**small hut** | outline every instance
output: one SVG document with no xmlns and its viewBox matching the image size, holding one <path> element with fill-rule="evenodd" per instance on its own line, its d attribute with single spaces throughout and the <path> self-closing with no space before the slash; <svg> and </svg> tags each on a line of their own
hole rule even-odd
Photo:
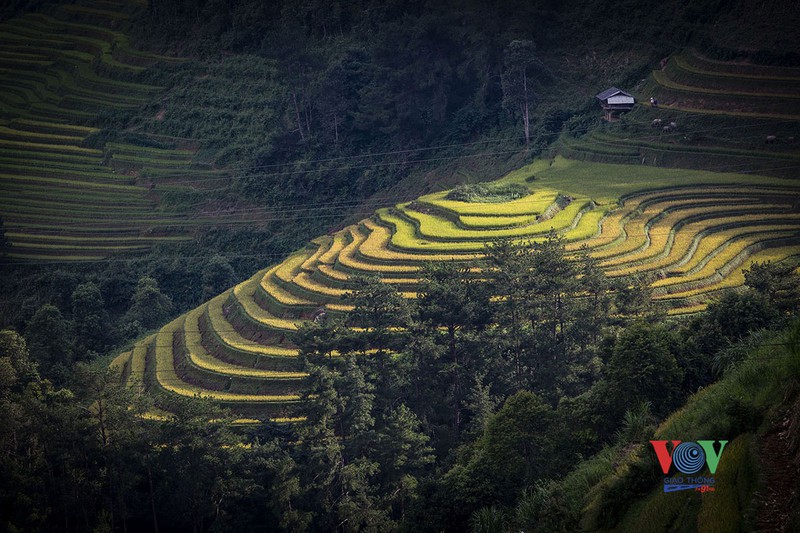
<svg viewBox="0 0 800 533">
<path fill-rule="evenodd" d="M 608 121 L 613 121 L 618 120 L 621 114 L 629 111 L 635 106 L 635 98 L 630 94 L 615 87 L 612 87 L 596 95 L 596 98 L 600 101 L 602 109 L 604 110 L 604 118 Z"/>
</svg>

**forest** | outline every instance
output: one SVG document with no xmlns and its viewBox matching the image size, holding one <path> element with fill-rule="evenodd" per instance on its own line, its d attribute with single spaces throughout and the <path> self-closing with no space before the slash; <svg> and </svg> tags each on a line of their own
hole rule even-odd
<svg viewBox="0 0 800 533">
<path fill-rule="evenodd" d="M 220 409 L 200 400 L 175 400 L 174 417 L 159 421 L 146 416 L 148 398 L 120 385 L 114 373 L 79 363 L 71 369 L 68 389 L 43 378 L 30 354 L 42 350 L 41 339 L 26 340 L 10 330 L 3 331 L 2 384 L 3 513 L 8 525 L 23 530 L 53 529 L 74 530 L 105 529 L 351 531 L 360 530 L 489 531 L 492 521 L 528 531 L 573 531 L 583 518 L 564 477 L 586 458 L 643 437 L 692 394 L 745 365 L 762 339 L 778 337 L 797 308 L 800 289 L 796 280 L 766 265 L 747 272 L 748 291 L 729 294 L 686 323 L 670 321 L 652 304 L 647 287 L 613 287 L 588 259 L 567 261 L 560 238 L 552 236 L 539 245 L 500 242 L 486 251 L 495 273 L 489 282 L 476 282 L 466 267 L 432 262 L 425 272 L 421 297 L 411 302 L 375 279 L 363 279 L 362 288 L 348 296 L 355 307 L 345 323 L 332 318 L 310 323 L 296 334 L 310 380 L 299 423 L 240 428 Z M 745 396 L 725 411 L 726 437 L 757 428 L 765 412 Z M 619 517 L 634 492 L 606 501 L 606 513 L 594 527 Z"/>
</svg>

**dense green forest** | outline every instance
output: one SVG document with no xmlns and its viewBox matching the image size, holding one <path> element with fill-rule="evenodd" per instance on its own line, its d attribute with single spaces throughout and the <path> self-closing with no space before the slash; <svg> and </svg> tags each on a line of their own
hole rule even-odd
<svg viewBox="0 0 800 533">
<path fill-rule="evenodd" d="M 174 150 L 171 138 L 192 139 L 198 155 L 226 178 L 187 177 L 193 188 L 176 192 L 145 171 L 136 178 L 153 186 L 164 210 L 254 212 L 252 224 L 203 226 L 188 241 L 86 263 L 11 260 L 4 230 L 0 244 L 0 529 L 12 531 L 409 531 L 512 531 L 642 530 L 633 510 L 661 525 L 682 516 L 698 527 L 710 520 L 693 500 L 680 500 L 683 510 L 659 515 L 651 499 L 659 471 L 644 444 L 667 424 L 693 428 L 687 435 L 740 441 L 729 455 L 744 464 L 735 495 L 724 500 L 732 529 L 769 529 L 765 504 L 756 493 L 765 485 L 766 459 L 756 454 L 784 419 L 797 455 L 798 335 L 800 284 L 794 268 L 756 264 L 746 272 L 746 289 L 724 295 L 690 318 L 671 318 L 652 299 L 648 278 L 608 279 L 589 255 L 569 253 L 555 233 L 540 243 L 501 241 L 487 245 L 485 264 L 430 263 L 424 269 L 418 298 L 409 300 L 376 278 L 363 278 L 346 298 L 354 312 L 308 323 L 293 336 L 309 379 L 298 422 L 242 425 L 208 401 L 175 399 L 169 417 L 153 416 L 152 399 L 122 385 L 107 364 L 111 357 L 140 337 L 294 251 L 318 234 L 325 234 L 382 207 L 432 191 L 493 179 L 548 152 L 562 132 L 603 131 L 593 95 L 611 85 L 637 86 L 660 59 L 690 44 L 719 60 L 743 59 L 770 66 L 800 66 L 796 9 L 790 1 L 765 4 L 712 0 L 659 3 L 625 0 L 613 4 L 620 16 L 607 15 L 608 4 L 574 0 L 279 2 L 212 0 L 152 1 L 126 4 L 131 17 L 122 23 L 137 48 L 183 58 L 185 62 L 150 66 L 126 80 L 166 88 L 158 98 L 135 108 L 104 112 L 90 120 L 86 148 L 118 141 Z M 70 3 L 46 1 L 8 3 L 0 9 L 0 21 Z M 800 529 L 800 504 L 787 502 L 788 523 Z M 454 189 L 458 200 L 487 192 L 472 185 Z M 750 9 L 750 24 L 731 31 L 741 13 Z M 476 279 L 474 269 L 489 266 L 489 279 Z"/>
<path fill-rule="evenodd" d="M 129 529 L 322 531 L 345 530 L 503 531 L 569 531 L 610 527 L 624 516 L 628 503 L 649 493 L 656 479 L 652 457 L 638 450 L 637 470 L 614 474 L 618 492 L 585 492 L 622 460 L 630 462 L 631 443 L 642 442 L 669 413 L 719 378 L 724 382 L 697 394 L 693 430 L 731 440 L 757 430 L 774 416 L 774 407 L 793 402 L 798 392 L 797 324 L 786 326 L 800 298 L 798 282 L 764 266 L 749 271 L 747 292 L 728 295 L 688 322 L 664 321 L 649 302 L 648 292 L 614 289 L 589 261 L 566 261 L 560 239 L 552 238 L 531 248 L 502 242 L 488 252 L 498 274 L 488 284 L 471 281 L 466 270 L 446 264 L 432 264 L 425 273 L 423 297 L 411 302 L 372 278 L 350 297 L 356 308 L 345 324 L 333 319 L 310 323 L 296 334 L 311 377 L 301 423 L 237 428 L 221 410 L 198 399 L 175 400 L 172 417 L 160 420 L 148 416 L 148 399 L 119 383 L 116 373 L 81 364 L 71 370 L 69 390 L 42 378 L 30 356 L 46 339 L 25 340 L 11 330 L 2 332 L 3 483 L 1 497 L 5 528 L 61 530 Z M 721 413 L 700 399 L 716 393 L 725 407 Z M 562 299 L 578 283 L 593 296 Z M 491 305 L 488 291 L 513 296 Z M 732 519 L 744 516 L 734 505 Z M 587 503 L 598 509 L 585 515 Z"/>
</svg>

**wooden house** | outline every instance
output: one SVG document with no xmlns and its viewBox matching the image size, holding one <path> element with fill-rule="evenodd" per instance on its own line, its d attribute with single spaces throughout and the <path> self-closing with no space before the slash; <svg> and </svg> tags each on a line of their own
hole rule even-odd
<svg viewBox="0 0 800 533">
<path fill-rule="evenodd" d="M 620 115 L 631 110 L 635 104 L 635 98 L 630 94 L 615 87 L 612 87 L 596 95 L 596 98 L 600 101 L 602 109 L 604 110 L 604 118 L 609 121 L 613 121 L 618 120 Z"/>
</svg>

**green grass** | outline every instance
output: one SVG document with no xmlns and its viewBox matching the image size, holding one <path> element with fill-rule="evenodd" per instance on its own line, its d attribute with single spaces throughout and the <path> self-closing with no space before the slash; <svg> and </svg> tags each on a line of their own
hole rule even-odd
<svg viewBox="0 0 800 533">
<path fill-rule="evenodd" d="M 536 172 L 537 179 L 534 185 L 555 189 L 574 196 L 587 196 L 599 203 L 616 202 L 618 198 L 638 192 L 667 188 L 694 186 L 744 185 L 783 187 L 792 184 L 783 179 L 760 175 L 727 173 L 682 169 L 655 168 L 653 167 L 581 162 L 560 157 L 555 158 L 550 166 Z"/>
<path fill-rule="evenodd" d="M 706 531 L 716 533 L 738 533 L 741 529 L 743 518 L 754 490 L 757 476 L 756 458 L 750 450 L 754 439 L 752 434 L 744 433 L 725 446 L 724 456 L 715 475 L 715 491 L 703 495 L 696 523 L 697 531 Z"/>
<path fill-rule="evenodd" d="M 751 77 L 768 82 L 774 80 L 784 81 L 789 80 L 800 82 L 800 68 L 794 67 L 769 66 L 750 63 L 720 61 L 701 56 L 696 49 L 688 49 L 678 54 L 682 61 L 705 73 L 712 73 L 716 76 L 730 76 L 738 78 Z"/>
<path fill-rule="evenodd" d="M 760 75 L 744 74 L 726 71 L 707 70 L 692 64 L 691 59 L 687 59 L 683 54 L 676 54 L 671 57 L 665 70 L 671 79 L 679 83 L 683 83 L 706 88 L 732 92 L 754 92 L 772 94 L 790 93 L 800 87 L 800 77 L 772 76 L 764 74 Z"/>
<path fill-rule="evenodd" d="M 796 390 L 800 372 L 796 356 L 784 343 L 791 342 L 791 330 L 800 327 L 796 322 L 789 330 L 761 337 L 767 343 L 754 348 L 745 360 L 724 375 L 722 379 L 698 392 L 680 409 L 668 417 L 653 434 L 652 439 L 691 441 L 710 438 L 729 441 L 715 474 L 717 491 L 704 494 L 692 492 L 664 494 L 657 464 L 652 455 L 652 450 L 642 445 L 628 447 L 632 451 L 624 455 L 615 450 L 607 449 L 568 475 L 563 482 L 565 493 L 574 497 L 569 503 L 581 520 L 583 530 L 644 531 L 738 531 L 747 520 L 759 474 L 759 457 L 753 454 L 752 440 L 775 424 L 770 413 L 789 404 L 787 391 Z M 608 516 L 611 508 L 622 510 L 623 514 L 618 522 L 609 524 Z M 589 479 L 582 473 L 593 465 L 597 473 Z M 641 497 L 642 487 L 652 486 L 651 490 Z M 753 433 L 753 423 L 761 427 Z"/>
<path fill-rule="evenodd" d="M 656 82 L 666 88 L 683 92 L 696 93 L 721 97 L 728 97 L 745 98 L 750 97 L 760 99 L 780 99 L 793 100 L 800 99 L 800 95 L 795 92 L 776 93 L 769 91 L 770 84 L 764 79 L 759 80 L 760 82 L 751 87 L 747 87 L 742 91 L 743 84 L 732 84 L 728 87 L 724 89 L 713 88 L 706 85 L 687 85 L 673 79 L 671 75 L 675 71 L 671 69 L 664 71 L 653 71 L 652 75 Z M 683 77 L 694 83 L 701 83 L 704 78 L 697 76 L 692 77 Z M 767 90 L 763 90 L 766 85 Z M 706 79 L 711 78 L 707 76 Z"/>
<path fill-rule="evenodd" d="M 34 132 L 22 130 L 18 130 L 3 126 L 0 126 L 0 137 L 10 140 L 38 142 L 60 145 L 79 145 L 83 140 L 84 136 L 72 136 Z"/>
<path fill-rule="evenodd" d="M 214 221 L 201 218 L 192 220 L 154 212 L 157 202 L 148 198 L 148 188 L 134 185 L 135 177 L 115 173 L 103 160 L 116 150 L 130 164 L 152 167 L 156 171 L 166 166 L 169 174 L 186 174 L 194 154 L 192 150 L 161 149 L 118 143 L 93 149 L 83 145 L 87 137 L 100 130 L 83 124 L 104 110 L 138 106 L 153 99 L 163 88 L 113 78 L 118 73 L 124 73 L 123 78 L 142 69 L 143 63 L 173 59 L 130 50 L 126 35 L 96 25 L 67 22 L 42 15 L 30 14 L 0 24 L 3 39 L 0 48 L 6 58 L 22 60 L 9 65 L 2 84 L 5 117 L 0 124 L 0 190 L 4 193 L 0 205 L 14 250 L 13 257 L 23 259 L 96 259 L 119 252 L 146 251 L 154 244 L 186 240 L 197 226 Z M 167 235 L 137 236 L 153 227 L 170 230 Z M 134 59 L 134 65 L 124 65 L 114 56 L 121 54 Z M 98 221 L 105 221 L 105 225 L 92 232 Z"/>
</svg>

